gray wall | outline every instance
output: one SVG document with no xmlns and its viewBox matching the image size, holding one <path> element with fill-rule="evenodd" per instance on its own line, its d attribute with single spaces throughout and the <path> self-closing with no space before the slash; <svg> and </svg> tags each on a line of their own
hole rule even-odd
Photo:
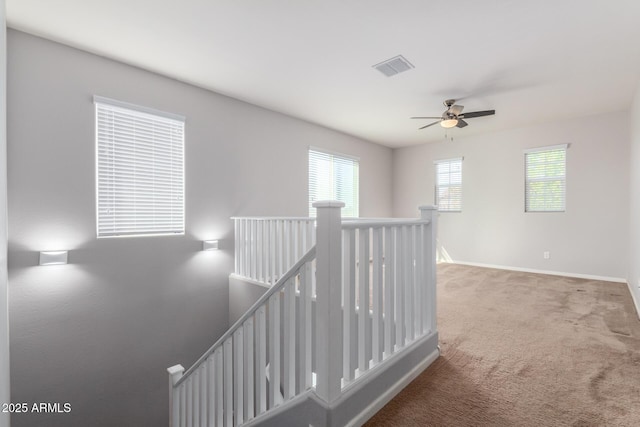
<svg viewBox="0 0 640 427">
<path fill-rule="evenodd" d="M 229 217 L 236 215 L 306 215 L 307 206 L 307 147 L 312 145 L 360 157 L 361 214 L 365 216 L 388 216 L 391 212 L 391 150 L 351 137 L 113 61 L 11 30 L 8 35 L 9 279 L 13 401 L 72 403 L 71 414 L 14 415 L 13 426 L 158 426 L 168 424 L 167 367 L 179 362 L 188 368 L 228 327 L 228 276 L 233 267 L 233 227 Z M 94 123 L 92 95 L 96 94 L 186 116 L 186 236 L 102 239 L 95 238 Z M 37 267 L 39 250 L 70 249 L 68 266 Z M 201 239 L 221 239 L 222 251 L 199 252 Z"/>
<path fill-rule="evenodd" d="M 640 84 L 636 91 L 633 104 L 630 111 L 631 146 L 630 151 L 630 190 L 629 194 L 630 204 L 630 217 L 629 226 L 630 246 L 628 284 L 635 301 L 638 316 L 640 317 Z"/>
<path fill-rule="evenodd" d="M 434 200 L 434 160 L 463 156 L 463 208 L 461 213 L 439 213 L 439 241 L 443 254 L 456 261 L 534 270 L 605 277 L 623 281 L 627 273 L 629 196 L 629 122 L 627 113 L 613 113 L 560 121 L 420 146 L 394 150 L 394 216 L 413 216 L 418 204 Z M 565 213 L 524 213 L 524 148 L 570 143 L 567 153 L 567 207 Z M 550 260 L 543 259 L 543 251 L 550 251 Z"/>
<path fill-rule="evenodd" d="M 0 404 L 4 402 L 10 402 L 10 369 L 9 360 L 10 356 L 9 345 L 8 289 L 7 272 L 7 180 L 6 137 L 6 49 L 5 0 L 0 0 L 0 131 Z M 9 414 L 0 412 L 0 427 L 8 427 L 10 419 Z"/>
</svg>

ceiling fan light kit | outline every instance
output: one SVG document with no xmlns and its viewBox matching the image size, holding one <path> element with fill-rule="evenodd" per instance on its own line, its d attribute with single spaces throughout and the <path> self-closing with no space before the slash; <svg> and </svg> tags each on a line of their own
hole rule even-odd
<svg viewBox="0 0 640 427">
<path fill-rule="evenodd" d="M 413 119 L 434 119 L 436 121 L 421 127 L 418 129 L 424 129 L 439 123 L 442 128 L 449 129 L 455 127 L 462 128 L 467 126 L 468 124 L 464 119 L 487 116 L 495 114 L 495 110 L 489 110 L 465 113 L 462 113 L 464 106 L 456 105 L 454 99 L 448 99 L 443 103 L 447 109 L 440 117 L 410 117 Z"/>
<path fill-rule="evenodd" d="M 458 119 L 452 119 L 448 118 L 450 119 L 443 119 L 440 123 L 440 125 L 444 128 L 451 128 L 455 127 L 458 123 Z"/>
</svg>

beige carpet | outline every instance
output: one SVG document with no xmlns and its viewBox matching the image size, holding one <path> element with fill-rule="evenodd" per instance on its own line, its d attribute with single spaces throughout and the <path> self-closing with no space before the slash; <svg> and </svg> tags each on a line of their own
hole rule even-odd
<svg viewBox="0 0 640 427">
<path fill-rule="evenodd" d="M 622 284 L 445 264 L 440 264 L 438 275 L 438 326 L 440 334 L 441 357 L 369 421 L 367 426 L 640 426 L 640 325 L 627 286 Z"/>
</svg>

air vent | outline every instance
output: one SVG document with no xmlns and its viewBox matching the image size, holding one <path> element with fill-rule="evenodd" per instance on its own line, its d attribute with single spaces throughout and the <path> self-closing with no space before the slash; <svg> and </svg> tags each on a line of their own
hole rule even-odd
<svg viewBox="0 0 640 427">
<path fill-rule="evenodd" d="M 386 76 L 390 77 L 413 68 L 415 67 L 405 58 L 401 55 L 397 56 L 377 64 L 373 66 L 375 68 Z"/>
</svg>

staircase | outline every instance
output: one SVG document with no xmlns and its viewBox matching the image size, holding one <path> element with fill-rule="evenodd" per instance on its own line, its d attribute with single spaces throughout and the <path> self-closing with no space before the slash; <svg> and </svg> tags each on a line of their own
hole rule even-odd
<svg viewBox="0 0 640 427">
<path fill-rule="evenodd" d="M 341 202 L 315 202 L 318 218 L 235 218 L 236 277 L 271 285 L 268 290 L 187 372 L 180 364 L 169 368 L 170 410 L 170 427 L 239 426 L 332 426 L 361 425 L 439 356 L 436 322 L 435 237 L 437 210 L 434 206 L 421 207 L 419 219 L 341 219 Z"/>
</svg>

